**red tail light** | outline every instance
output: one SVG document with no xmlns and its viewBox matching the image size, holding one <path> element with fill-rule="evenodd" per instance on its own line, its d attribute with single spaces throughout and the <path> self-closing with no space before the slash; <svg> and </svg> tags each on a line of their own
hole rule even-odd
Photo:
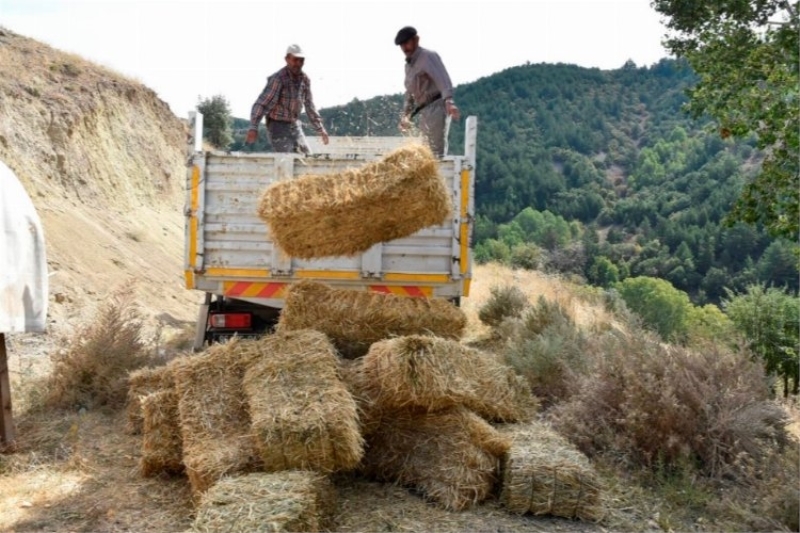
<svg viewBox="0 0 800 533">
<path fill-rule="evenodd" d="M 250 313 L 221 313 L 217 314 L 212 314 L 210 318 L 210 324 L 212 328 L 225 329 L 246 329 L 251 327 L 252 318 Z"/>
</svg>

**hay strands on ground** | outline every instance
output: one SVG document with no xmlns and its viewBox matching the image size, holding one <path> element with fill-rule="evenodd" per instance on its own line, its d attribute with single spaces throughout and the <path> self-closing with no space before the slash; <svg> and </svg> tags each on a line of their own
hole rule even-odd
<svg viewBox="0 0 800 533">
<path fill-rule="evenodd" d="M 365 251 L 375 244 L 408 236 L 425 227 L 443 224 L 452 216 L 452 200 L 443 179 L 439 174 L 437 161 L 427 146 L 416 143 L 396 149 L 380 160 L 368 163 L 361 167 L 330 174 L 308 175 L 272 184 L 263 192 L 259 202 L 258 216 L 269 225 L 272 238 L 289 255 L 303 259 L 309 259 L 330 256 L 351 256 Z"/>
</svg>

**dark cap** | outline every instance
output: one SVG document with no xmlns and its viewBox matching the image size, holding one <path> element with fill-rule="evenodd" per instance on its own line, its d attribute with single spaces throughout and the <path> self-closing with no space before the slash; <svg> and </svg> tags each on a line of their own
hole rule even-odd
<svg viewBox="0 0 800 533">
<path fill-rule="evenodd" d="M 417 35 L 417 31 L 414 27 L 406 26 L 399 30 L 396 36 L 394 41 L 396 45 L 400 45 L 404 43 Z"/>
</svg>

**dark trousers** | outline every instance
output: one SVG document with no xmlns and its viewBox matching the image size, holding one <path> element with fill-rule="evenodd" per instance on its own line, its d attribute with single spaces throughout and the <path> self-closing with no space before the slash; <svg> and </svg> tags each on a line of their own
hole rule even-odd
<svg viewBox="0 0 800 533">
<path fill-rule="evenodd" d="M 309 154 L 310 150 L 305 140 L 299 121 L 288 122 L 273 120 L 268 118 L 266 121 L 266 128 L 268 136 L 274 152 L 293 152 L 305 154 Z"/>
</svg>

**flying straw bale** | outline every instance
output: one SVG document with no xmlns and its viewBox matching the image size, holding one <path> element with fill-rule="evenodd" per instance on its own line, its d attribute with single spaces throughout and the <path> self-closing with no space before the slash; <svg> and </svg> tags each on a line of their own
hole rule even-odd
<svg viewBox="0 0 800 533">
<path fill-rule="evenodd" d="M 148 394 L 141 400 L 143 416 L 142 456 L 140 462 L 140 468 L 143 476 L 150 477 L 161 473 L 172 474 L 182 473 L 184 469 L 183 460 L 182 439 L 180 431 L 178 409 L 178 397 L 173 387 Z"/>
<path fill-rule="evenodd" d="M 417 143 L 398 148 L 380 160 L 368 163 L 361 167 L 330 174 L 301 176 L 295 179 L 273 183 L 263 193 L 259 201 L 258 216 L 268 224 L 272 238 L 289 255 L 304 259 L 332 256 L 351 256 L 365 251 L 375 244 L 408 236 L 426 227 L 444 224 L 452 215 L 452 200 L 444 181 L 438 172 L 438 163 L 428 147 Z"/>
<path fill-rule="evenodd" d="M 508 449 L 509 441 L 481 418 L 465 408 L 455 408 L 450 410 L 433 413 L 396 412 L 383 418 L 379 429 L 368 438 L 367 450 L 362 465 L 364 473 L 379 480 L 396 482 L 417 488 L 431 500 L 450 510 L 462 510 L 483 500 L 489 495 L 497 481 L 500 459 Z"/>
<path fill-rule="evenodd" d="M 255 440 L 252 435 L 246 398 L 242 389 L 244 373 L 248 365 L 262 355 L 256 341 L 235 338 L 226 343 L 212 345 L 204 354 L 176 359 L 171 363 L 178 397 L 178 406 L 184 453 L 184 464 L 195 496 L 205 490 L 222 476 L 253 471 L 258 465 L 258 454 Z"/>
<path fill-rule="evenodd" d="M 384 409 L 394 410 L 403 409 L 433 411 L 463 405 L 491 421 L 520 421 L 533 415 L 536 403 L 529 387 L 514 371 L 489 354 L 462 345 L 456 341 L 434 337 L 420 336 L 405 336 L 374 343 L 363 361 L 364 383 L 370 398 Z"/>
<path fill-rule="evenodd" d="M 308 532 L 322 531 L 332 527 L 336 508 L 336 495 L 334 486 L 328 478 L 318 473 L 307 471 L 283 471 L 275 473 L 255 473 L 222 479 L 202 496 L 192 530 L 199 533 L 251 532 L 256 533 Z"/>
<path fill-rule="evenodd" d="M 297 469 L 331 472 L 350 470 L 357 466 L 363 455 L 363 439 L 359 431 L 357 407 L 355 401 L 339 376 L 335 349 L 324 334 L 309 329 L 277 333 L 258 340 L 260 350 L 268 355 L 257 360 L 245 372 L 243 384 L 249 406 L 252 427 L 264 471 L 273 471 Z"/>
<path fill-rule="evenodd" d="M 604 514 L 602 502 L 601 484 L 587 457 L 543 422 L 531 422 L 524 424 L 514 424 L 503 428 L 503 433 L 512 438 L 512 446 L 503 460 L 501 501 L 509 511 L 520 514 L 549 515 L 593 521 L 600 520 Z"/>
<path fill-rule="evenodd" d="M 310 280 L 303 280 L 289 289 L 279 321 L 278 328 L 283 330 L 314 329 L 325 333 L 344 356 L 354 357 L 364 355 L 371 344 L 380 340 L 396 336 L 409 335 L 430 335 L 459 340 L 466 325 L 466 316 L 462 310 L 443 299 L 406 297 L 396 295 L 335 288 Z"/>
<path fill-rule="evenodd" d="M 126 431 L 130 434 L 142 434 L 143 418 L 141 399 L 148 394 L 161 390 L 172 388 L 174 384 L 173 376 L 168 365 L 156 367 L 146 367 L 130 372 L 128 379 L 128 388 L 126 410 Z"/>
</svg>

